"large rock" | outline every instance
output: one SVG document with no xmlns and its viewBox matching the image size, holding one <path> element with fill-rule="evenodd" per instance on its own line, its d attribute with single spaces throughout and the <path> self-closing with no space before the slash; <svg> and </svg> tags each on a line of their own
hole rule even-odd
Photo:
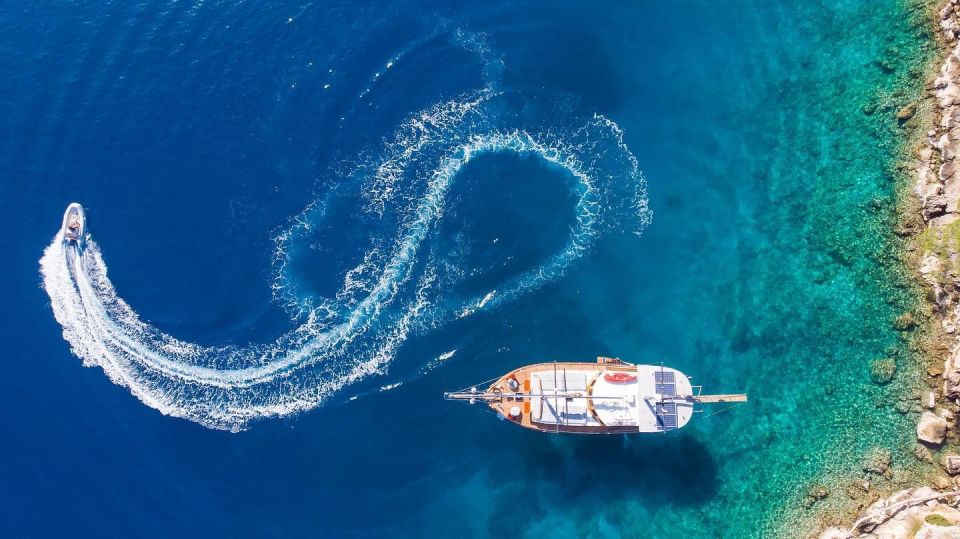
<svg viewBox="0 0 960 539">
<path fill-rule="evenodd" d="M 908 104 L 900 109 L 899 110 L 896 115 L 897 119 L 901 125 L 913 117 L 916 113 L 916 106 L 912 104 Z"/>
<path fill-rule="evenodd" d="M 952 370 L 944 374 L 943 389 L 943 396 L 949 399 L 954 399 L 960 396 L 960 371 Z"/>
<path fill-rule="evenodd" d="M 938 492 L 927 486 L 900 491 L 888 498 L 876 501 L 861 514 L 861 519 L 856 521 L 857 530 L 862 533 L 850 535 L 849 531 L 845 537 L 836 532 L 844 528 L 831 528 L 821 534 L 821 539 L 833 539 L 858 537 L 874 539 L 960 539 L 960 511 L 946 503 L 944 499 L 934 498 Z"/>
<path fill-rule="evenodd" d="M 951 399 L 960 397 L 960 371 L 952 370 L 945 374 L 944 389 L 944 396 Z"/>
<path fill-rule="evenodd" d="M 960 456 L 954 455 L 949 455 L 944 458 L 944 466 L 947 472 L 951 475 L 955 475 L 960 474 Z"/>
<path fill-rule="evenodd" d="M 917 437 L 919 441 L 938 446 L 943 443 L 947 427 L 947 421 L 943 418 L 929 411 L 925 411 L 921 417 L 917 427 Z"/>
<path fill-rule="evenodd" d="M 924 216 L 927 220 L 943 215 L 946 213 L 949 201 L 944 195 L 936 195 L 927 198 L 923 201 L 922 212 Z"/>
<path fill-rule="evenodd" d="M 941 165 L 939 172 L 940 177 L 945 181 L 948 180 L 954 176 L 956 172 L 956 168 L 953 162 L 948 162 Z"/>
</svg>

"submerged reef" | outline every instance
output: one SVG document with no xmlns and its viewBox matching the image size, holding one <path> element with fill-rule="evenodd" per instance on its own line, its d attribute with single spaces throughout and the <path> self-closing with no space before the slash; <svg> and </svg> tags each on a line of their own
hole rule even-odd
<svg viewBox="0 0 960 539">
<path fill-rule="evenodd" d="M 886 358 L 874 360 L 871 364 L 871 377 L 874 382 L 878 384 L 885 384 L 891 382 L 896 372 L 896 362 L 892 359 Z"/>
</svg>

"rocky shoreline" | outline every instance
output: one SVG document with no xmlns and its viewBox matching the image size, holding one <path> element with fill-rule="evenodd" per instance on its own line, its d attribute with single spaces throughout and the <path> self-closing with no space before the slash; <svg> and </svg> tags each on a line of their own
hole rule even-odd
<svg viewBox="0 0 960 539">
<path fill-rule="evenodd" d="M 931 7 L 941 54 L 933 78 L 927 83 L 923 100 L 900 107 L 895 117 L 900 126 L 913 128 L 918 134 L 910 169 L 912 195 L 901 196 L 900 221 L 896 233 L 906 240 L 908 265 L 915 269 L 925 293 L 925 310 L 929 317 L 918 343 L 926 360 L 926 388 L 919 399 L 923 409 L 916 428 L 917 459 L 929 466 L 928 484 L 914 485 L 870 504 L 847 526 L 829 527 L 820 534 L 821 539 L 845 539 L 857 537 L 883 539 L 917 538 L 921 539 L 960 538 L 960 441 L 957 428 L 957 415 L 960 410 L 960 158 L 960 0 L 945 0 Z M 894 327 L 918 323 L 911 314 L 906 314 L 894 322 Z M 863 497 L 870 491 L 868 482 Z"/>
<path fill-rule="evenodd" d="M 877 539 L 955 539 L 960 537 L 960 511 L 957 507 L 960 503 L 960 491 L 941 491 L 925 486 L 901 491 L 888 498 L 879 500 L 866 509 L 863 516 L 853 523 L 849 529 L 830 528 L 823 532 L 820 539 L 849 539 L 854 537 Z"/>
<path fill-rule="evenodd" d="M 960 148 L 960 16 L 960 1 L 950 0 L 938 12 L 939 34 L 945 46 L 947 54 L 928 93 L 932 102 L 931 119 L 927 133 L 917 157 L 914 191 L 919 201 L 923 227 L 917 246 L 919 257 L 918 271 L 930 291 L 929 298 L 934 305 L 932 320 L 936 334 L 943 332 L 941 351 L 946 352 L 944 359 L 942 397 L 955 403 L 960 396 L 960 335 L 957 328 L 960 323 L 960 216 L 960 175 L 957 170 L 960 165 L 956 158 Z"/>
</svg>

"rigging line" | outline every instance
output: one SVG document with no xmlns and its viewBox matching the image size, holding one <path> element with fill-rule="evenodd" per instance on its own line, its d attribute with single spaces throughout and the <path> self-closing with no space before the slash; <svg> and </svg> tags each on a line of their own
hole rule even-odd
<svg viewBox="0 0 960 539">
<path fill-rule="evenodd" d="M 709 418 L 731 409 L 735 407 L 737 405 L 733 404 L 722 409 L 716 411 L 708 415 L 703 417 L 702 420 L 705 420 Z"/>
<path fill-rule="evenodd" d="M 493 382 L 499 379 L 501 377 L 495 377 L 488 380 L 468 386 L 454 392 L 468 392 L 472 388 L 480 386 L 489 386 Z"/>
</svg>

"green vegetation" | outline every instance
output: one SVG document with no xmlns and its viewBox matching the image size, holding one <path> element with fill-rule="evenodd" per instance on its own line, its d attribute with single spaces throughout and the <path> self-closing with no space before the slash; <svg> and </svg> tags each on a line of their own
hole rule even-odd
<svg viewBox="0 0 960 539">
<path fill-rule="evenodd" d="M 960 259 L 951 260 L 950 253 L 960 252 L 960 219 L 941 227 L 932 226 L 924 229 L 920 234 L 917 241 L 921 253 L 931 253 L 937 256 L 942 262 L 942 270 L 951 269 L 955 271 L 960 271 Z"/>
<path fill-rule="evenodd" d="M 940 243 L 935 230 L 931 227 L 923 230 L 920 235 L 918 241 L 919 246 L 922 253 L 932 252 L 940 255 L 939 249 L 938 248 Z"/>
<path fill-rule="evenodd" d="M 947 224 L 943 229 L 943 236 L 946 241 L 956 247 L 960 246 L 960 220 Z"/>
<path fill-rule="evenodd" d="M 925 521 L 930 524 L 940 526 L 950 526 L 953 524 L 942 515 L 935 513 L 928 515 L 925 519 Z"/>
</svg>

